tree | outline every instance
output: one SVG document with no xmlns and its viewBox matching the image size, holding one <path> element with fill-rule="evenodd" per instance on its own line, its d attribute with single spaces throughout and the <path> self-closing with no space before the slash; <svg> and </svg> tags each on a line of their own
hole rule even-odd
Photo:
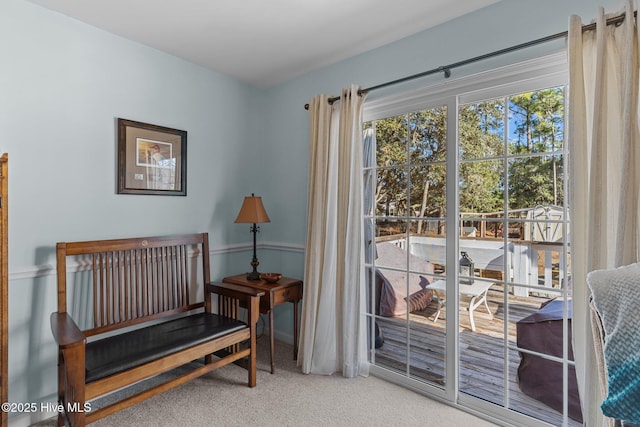
<svg viewBox="0 0 640 427">
<path fill-rule="evenodd" d="M 376 159 L 377 175 L 375 195 L 374 200 L 375 206 L 383 206 L 384 211 L 384 215 L 388 216 L 390 211 L 391 203 L 397 203 L 397 195 L 403 193 L 403 187 L 406 192 L 406 172 L 397 166 L 406 165 L 406 145 L 407 131 L 404 116 L 397 116 L 375 121 L 376 145 Z"/>
<path fill-rule="evenodd" d="M 374 127 L 376 136 L 376 167 L 377 173 L 375 201 L 379 213 L 389 216 L 392 203 L 396 209 L 395 214 L 399 216 L 416 216 L 422 218 L 426 216 L 446 216 L 445 174 L 446 148 L 446 108 L 442 107 L 410 113 L 378 120 L 373 123 L 367 123 L 364 127 Z M 422 221 L 418 223 L 418 228 L 422 229 Z"/>
<path fill-rule="evenodd" d="M 429 217 L 442 217 L 446 215 L 446 196 L 445 191 L 446 169 L 443 165 L 446 160 L 447 145 L 446 140 L 447 128 L 446 124 L 447 116 L 446 106 L 416 112 L 411 114 L 409 120 L 409 126 L 411 138 L 409 146 L 410 172 L 410 187 L 409 198 L 412 209 L 420 218 Z M 418 234 L 422 234 L 423 221 L 419 221 L 417 227 Z"/>
<path fill-rule="evenodd" d="M 525 155 L 538 154 L 535 156 L 517 157 L 509 164 L 509 206 L 513 209 L 529 208 L 539 205 L 562 205 L 564 197 L 563 187 L 561 183 L 563 174 L 561 150 L 563 143 L 564 99 L 563 88 L 559 87 L 532 92 L 512 97 L 509 101 L 509 111 L 511 112 L 517 138 L 509 142 L 510 153 L 517 156 L 521 154 Z M 526 144 L 522 142 L 522 135 L 526 135 Z"/>
<path fill-rule="evenodd" d="M 503 122 L 504 114 L 504 102 L 498 99 L 459 107 L 459 124 L 460 156 L 461 160 L 459 177 L 460 197 L 460 212 L 493 212 L 502 208 L 503 190 L 503 161 L 494 159 L 504 154 L 504 144 L 503 140 L 504 128 Z"/>
</svg>

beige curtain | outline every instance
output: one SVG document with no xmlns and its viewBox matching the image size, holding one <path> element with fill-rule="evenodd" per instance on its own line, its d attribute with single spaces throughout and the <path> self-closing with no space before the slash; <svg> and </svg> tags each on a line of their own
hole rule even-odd
<svg viewBox="0 0 640 427">
<path fill-rule="evenodd" d="M 311 100 L 309 109 L 310 123 L 310 148 L 307 226 L 304 281 L 305 285 L 298 362 L 303 372 L 329 375 L 340 371 L 344 377 L 367 376 L 369 368 L 366 351 L 365 287 L 363 283 L 364 277 L 362 163 L 362 113 L 363 97 L 359 96 L 357 85 L 343 90 L 340 100 L 329 105 L 327 95 L 318 95 Z"/>
<path fill-rule="evenodd" d="M 583 403 L 583 413 L 587 427 L 603 425 L 603 417 L 599 406 L 602 401 L 602 394 L 598 380 L 598 367 L 594 352 L 588 304 L 590 295 L 586 283 L 586 274 L 593 270 L 617 267 L 638 261 L 640 171 L 638 113 L 638 33 L 633 15 L 632 0 L 627 0 L 624 24 L 607 26 L 604 10 L 600 8 L 595 30 L 583 31 L 580 17 L 571 16 L 568 41 L 569 71 L 569 108 L 568 127 L 570 158 L 570 180 L 572 199 L 570 204 L 574 298 L 573 303 L 573 336 L 579 387 Z"/>
</svg>

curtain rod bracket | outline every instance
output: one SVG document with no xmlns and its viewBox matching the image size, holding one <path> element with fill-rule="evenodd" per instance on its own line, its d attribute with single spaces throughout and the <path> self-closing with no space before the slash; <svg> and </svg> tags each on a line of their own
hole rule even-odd
<svg viewBox="0 0 640 427">
<path fill-rule="evenodd" d="M 451 69 L 447 67 L 442 66 L 438 68 L 438 70 L 444 73 L 444 77 L 447 78 L 449 78 L 451 75 Z"/>
</svg>

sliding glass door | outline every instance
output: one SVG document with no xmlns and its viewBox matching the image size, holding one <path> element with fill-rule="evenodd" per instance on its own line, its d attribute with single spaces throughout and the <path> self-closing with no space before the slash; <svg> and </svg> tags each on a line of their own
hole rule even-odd
<svg viewBox="0 0 640 427">
<path fill-rule="evenodd" d="M 417 380 L 440 386 L 446 383 L 446 363 L 445 328 L 435 328 L 431 319 L 435 314 L 431 302 L 435 293 L 428 285 L 444 280 L 446 244 L 446 206 L 447 108 L 445 104 L 385 118 L 365 124 L 365 142 L 370 149 L 366 150 L 365 182 L 374 183 L 366 186 L 370 193 L 366 198 L 370 203 L 366 225 L 370 227 L 369 256 L 368 275 L 373 285 L 372 311 L 376 316 L 374 330 L 381 331 L 383 335 L 378 334 L 378 343 L 384 342 L 376 353 L 376 362 L 396 372 Z"/>
<path fill-rule="evenodd" d="M 561 58 L 555 57 L 461 80 L 371 103 L 365 111 L 365 228 L 367 232 L 367 269 L 371 331 L 371 359 L 375 373 L 430 395 L 523 425 L 580 425 L 581 419 L 570 340 L 571 310 L 569 214 L 566 198 L 564 123 L 565 74 Z"/>
</svg>

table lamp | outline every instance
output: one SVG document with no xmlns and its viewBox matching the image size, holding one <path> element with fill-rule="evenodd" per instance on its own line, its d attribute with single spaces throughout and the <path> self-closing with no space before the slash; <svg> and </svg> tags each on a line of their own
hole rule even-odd
<svg viewBox="0 0 640 427">
<path fill-rule="evenodd" d="M 256 253 L 256 235 L 259 230 L 258 223 L 268 223 L 270 220 L 266 212 L 262 203 L 261 197 L 256 197 L 252 192 L 252 196 L 245 196 L 242 206 L 234 223 L 252 223 L 250 230 L 253 234 L 253 257 L 250 264 L 253 268 L 252 272 L 247 273 L 247 280 L 259 280 L 260 276 L 257 270 L 259 264 Z"/>
</svg>

